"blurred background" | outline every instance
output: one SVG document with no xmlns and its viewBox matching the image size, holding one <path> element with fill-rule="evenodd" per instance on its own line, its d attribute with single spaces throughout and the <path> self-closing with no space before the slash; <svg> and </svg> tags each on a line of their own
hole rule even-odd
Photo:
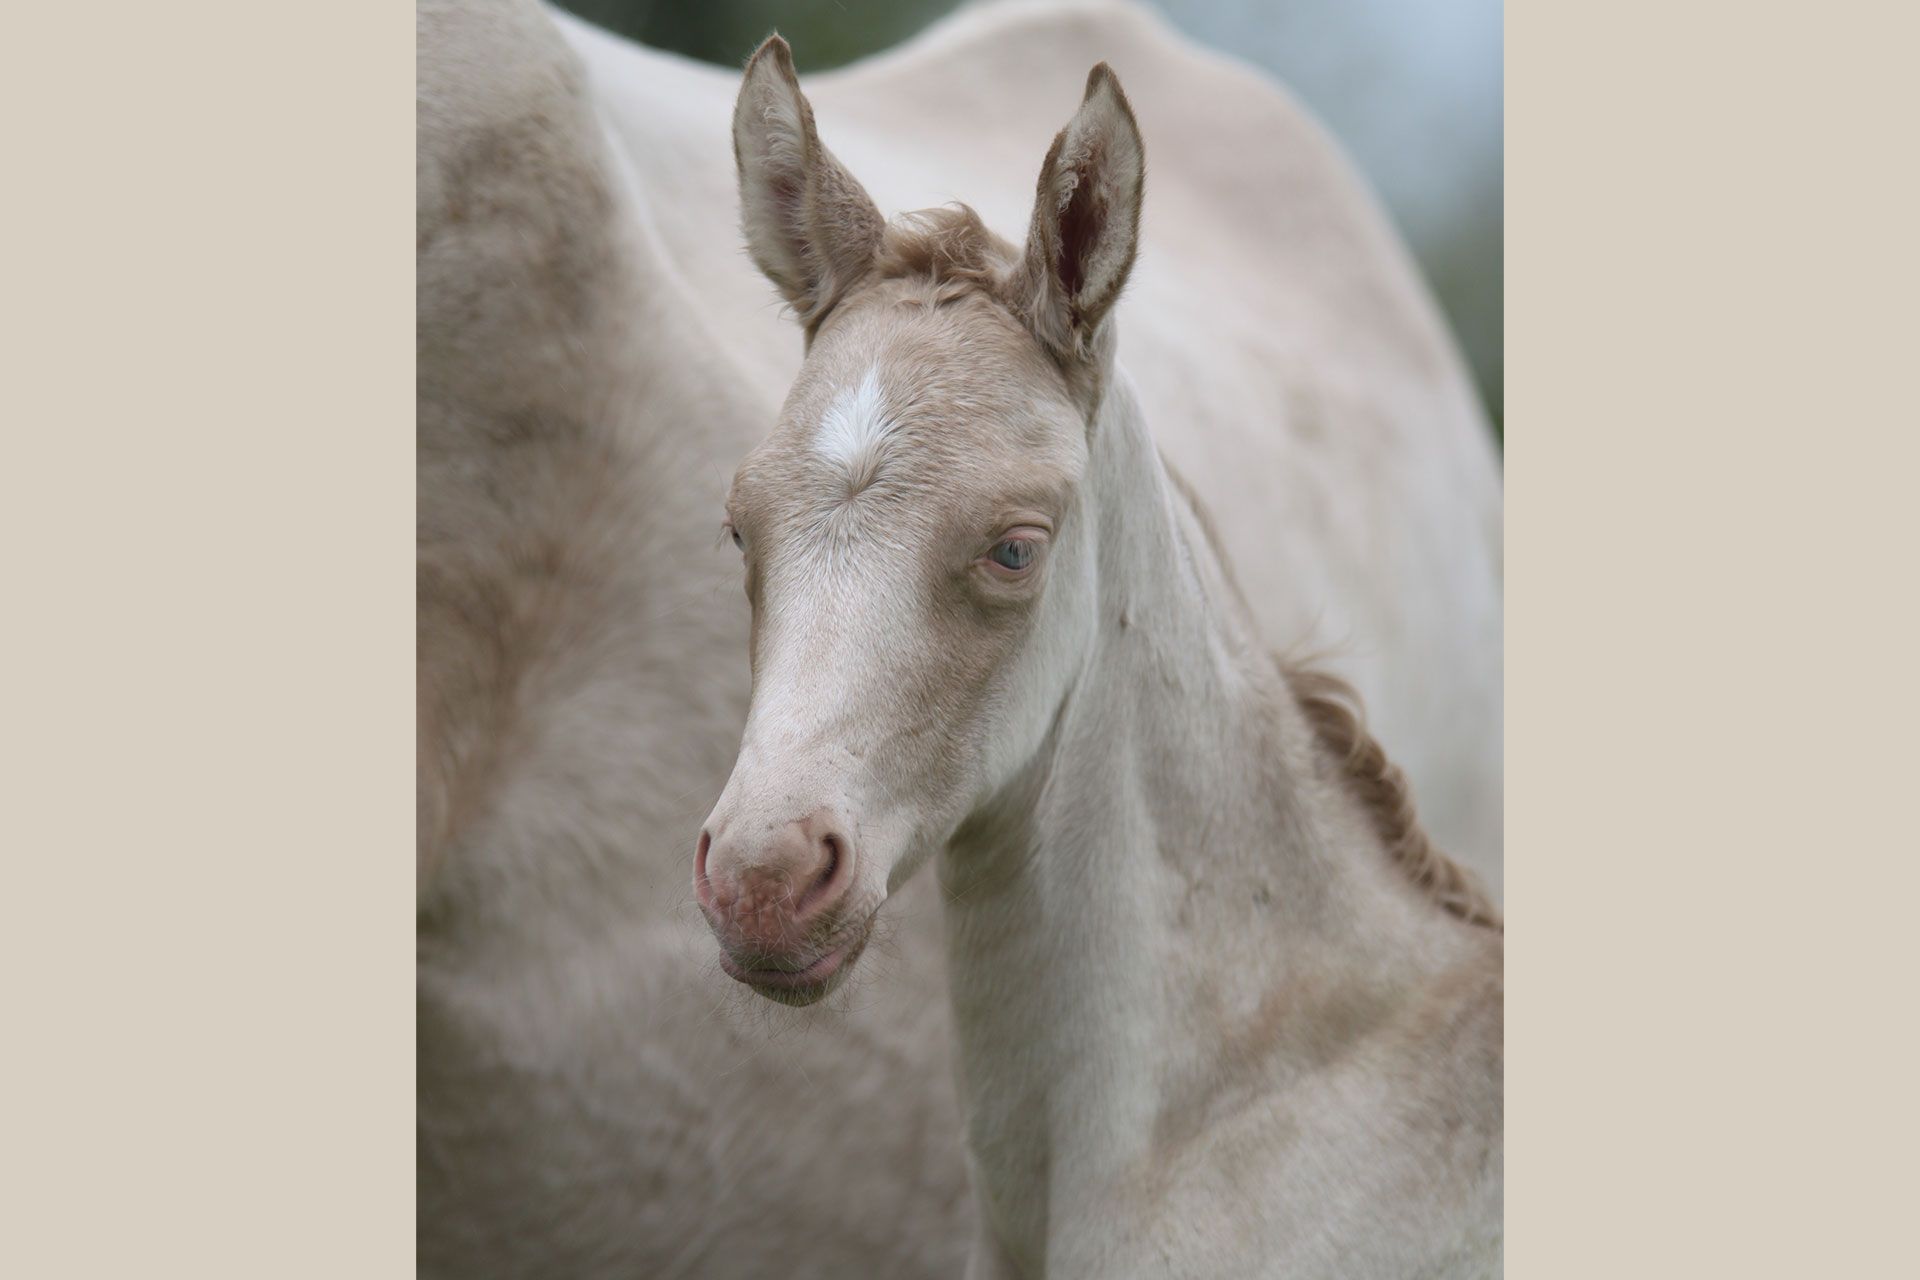
<svg viewBox="0 0 1920 1280">
<path fill-rule="evenodd" d="M 1192 38 L 1264 68 L 1290 88 L 1344 145 L 1383 202 L 1424 270 L 1475 373 L 1497 435 L 1502 421 L 1503 0 L 1144 0 Z M 776 27 L 791 40 L 801 72 L 830 69 L 897 43 L 959 6 L 962 0 L 558 0 L 563 8 L 645 43 L 724 65 L 740 66 L 765 35 Z"/>
</svg>

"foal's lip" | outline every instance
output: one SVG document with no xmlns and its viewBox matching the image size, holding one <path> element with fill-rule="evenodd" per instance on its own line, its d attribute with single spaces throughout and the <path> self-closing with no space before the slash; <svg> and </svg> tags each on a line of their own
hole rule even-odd
<svg viewBox="0 0 1920 1280">
<path fill-rule="evenodd" d="M 850 950 L 849 945 L 843 944 L 824 953 L 802 968 L 768 967 L 747 968 L 739 965 L 722 949 L 720 958 L 721 968 L 733 979 L 757 988 L 791 991 L 817 987 L 828 981 L 844 965 Z"/>
</svg>

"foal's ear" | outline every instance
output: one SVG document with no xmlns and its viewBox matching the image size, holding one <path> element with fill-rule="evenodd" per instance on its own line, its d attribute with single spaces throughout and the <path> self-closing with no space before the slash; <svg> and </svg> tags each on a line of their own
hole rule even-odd
<svg viewBox="0 0 1920 1280">
<path fill-rule="evenodd" d="M 1092 68 L 1081 107 L 1050 148 L 1040 174 L 1035 208 L 1024 259 L 1015 283 L 1017 298 L 1034 333 L 1062 359 L 1090 359 L 1099 325 L 1121 293 L 1136 255 L 1144 176 L 1143 148 L 1136 120 L 1113 71 L 1103 62 Z"/>
<path fill-rule="evenodd" d="M 747 65 L 732 122 L 744 230 L 752 258 L 794 308 L 810 332 L 848 286 L 869 268 L 879 246 L 885 222 L 864 189 L 819 141 L 810 105 L 800 90 L 788 43 L 776 34 L 762 44 Z"/>
</svg>

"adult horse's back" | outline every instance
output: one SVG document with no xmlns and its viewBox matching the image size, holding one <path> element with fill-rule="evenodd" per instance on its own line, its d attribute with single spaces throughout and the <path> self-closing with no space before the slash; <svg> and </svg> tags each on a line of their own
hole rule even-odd
<svg viewBox="0 0 1920 1280">
<path fill-rule="evenodd" d="M 433 1275 L 953 1275 L 963 1264 L 970 1229 L 929 877 L 906 890 L 895 942 L 842 1010 L 744 1014 L 691 906 L 687 853 L 732 759 L 746 705 L 745 616 L 733 553 L 715 539 L 727 474 L 769 425 L 800 358 L 799 344 L 740 249 L 726 136 L 737 76 L 624 43 L 527 3 L 420 5 L 419 192 L 420 1270 Z M 1015 232 L 1033 193 L 1006 179 L 1025 166 L 1094 60 L 1112 60 L 1166 137 L 1148 136 L 1156 208 L 1122 324 L 1129 359 L 1177 466 L 1207 494 L 1272 644 L 1343 643 L 1389 747 L 1408 764 L 1437 834 L 1492 879 L 1498 874 L 1497 491 L 1491 455 L 1455 360 L 1403 257 L 1334 154 L 1273 87 L 1122 7 L 1040 5 L 973 10 L 893 55 L 809 83 L 834 123 L 828 140 L 891 212 L 966 194 L 994 226 Z"/>
</svg>

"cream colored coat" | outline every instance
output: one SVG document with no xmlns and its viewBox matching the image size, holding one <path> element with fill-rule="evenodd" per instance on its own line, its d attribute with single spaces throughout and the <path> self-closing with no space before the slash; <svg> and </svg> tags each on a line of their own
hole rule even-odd
<svg viewBox="0 0 1920 1280">
<path fill-rule="evenodd" d="M 739 247 L 727 131 L 737 76 L 629 45 L 524 4 L 420 6 L 420 1261 L 424 1275 L 955 1275 L 970 1231 L 929 876 L 888 907 L 898 935 L 844 1007 L 775 1015 L 731 992 L 689 899 L 689 851 L 706 807 L 725 779 L 746 706 L 745 617 L 734 554 L 715 539 L 726 476 L 771 422 L 800 358 L 799 340 Z M 896 53 L 807 84 L 833 147 L 889 213 L 963 196 L 1009 235 L 1025 223 L 1034 164 L 1095 60 L 1116 66 L 1145 125 L 1151 195 L 1141 257 L 1119 315 L 1123 357 L 1163 450 L 1206 498 L 1270 644 L 1336 649 L 1440 840 L 1497 886 L 1499 875 L 1499 497 L 1492 447 L 1461 367 L 1403 253 L 1330 145 L 1273 86 L 1124 7 L 996 5 L 964 14 Z"/>
</svg>

